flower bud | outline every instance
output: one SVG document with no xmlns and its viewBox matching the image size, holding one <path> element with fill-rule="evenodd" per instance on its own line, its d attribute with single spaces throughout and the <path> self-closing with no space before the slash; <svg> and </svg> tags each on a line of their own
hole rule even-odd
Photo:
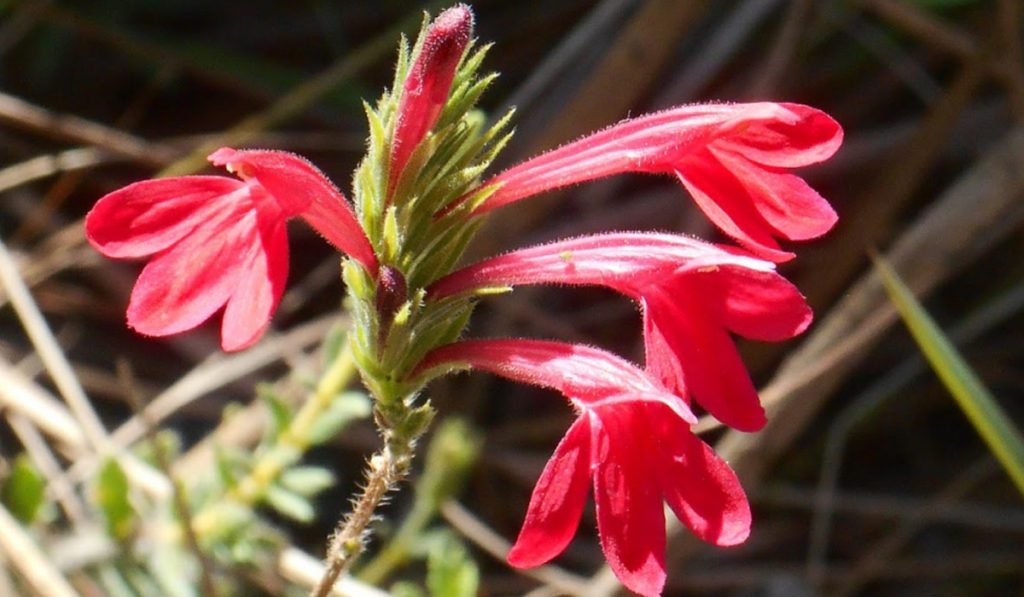
<svg viewBox="0 0 1024 597">
<path fill-rule="evenodd" d="M 412 153 L 436 123 L 446 103 L 459 61 L 472 35 L 473 25 L 473 15 L 469 7 L 464 4 L 459 4 L 442 12 L 428 27 L 419 49 L 410 66 L 403 87 L 396 118 L 395 130 L 392 142 L 389 175 L 389 192 L 393 190 Z"/>
</svg>

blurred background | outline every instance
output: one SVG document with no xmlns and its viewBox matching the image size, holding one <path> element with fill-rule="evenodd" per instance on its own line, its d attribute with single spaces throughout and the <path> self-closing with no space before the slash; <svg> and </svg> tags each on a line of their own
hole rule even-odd
<svg viewBox="0 0 1024 597">
<path fill-rule="evenodd" d="M 742 344 L 744 357 L 770 408 L 770 425 L 759 434 L 727 434 L 708 426 L 706 436 L 743 477 L 755 511 L 754 533 L 743 547 L 709 549 L 673 529 L 666 595 L 1018 595 L 1024 593 L 1024 506 L 1016 488 L 907 333 L 870 265 L 871 250 L 887 257 L 1018 427 L 1024 424 L 1024 66 L 1020 0 L 548 0 L 543 2 L 475 1 L 478 39 L 495 44 L 484 67 L 502 73 L 481 103 L 491 116 L 516 105 L 516 137 L 498 161 L 501 167 L 626 117 L 686 102 L 772 100 L 808 103 L 833 115 L 846 129 L 846 142 L 835 158 L 802 173 L 840 212 L 840 224 L 825 238 L 801 244 L 797 260 L 782 267 L 815 307 L 816 323 L 804 336 L 783 344 Z M 345 328 L 337 255 L 301 226 L 293 229 L 290 286 L 268 337 L 248 352 L 220 355 L 216 322 L 179 337 L 149 341 L 126 329 L 123 309 L 140 264 L 108 262 L 87 246 L 80 220 L 100 195 L 158 173 L 202 172 L 205 153 L 222 145 L 282 148 L 308 156 L 345 191 L 367 135 L 361 104 L 390 84 L 398 34 L 415 35 L 424 9 L 435 14 L 448 3 L 397 1 L 216 2 L 193 0 L 0 0 L 0 516 L 0 595 L 303 594 L 377 438 L 357 384 L 337 397 L 321 438 L 302 446 L 288 444 L 286 430 Z M 442 418 L 423 448 L 413 480 L 382 510 L 375 539 L 346 595 L 376 595 L 372 585 L 403 595 L 614 595 L 620 590 L 603 566 L 590 505 L 574 542 L 552 566 L 526 573 L 508 568 L 501 557 L 520 525 L 534 481 L 573 416 L 559 395 L 473 374 L 433 384 L 429 393 Z M 671 178 L 625 175 L 531 200 L 496 215 L 471 251 L 476 257 L 544 240 L 605 230 L 674 230 L 720 240 Z M 601 290 L 523 289 L 480 305 L 470 335 L 555 338 L 600 345 L 642 363 L 638 310 L 626 300 Z M 187 511 L 203 522 L 188 534 L 179 522 Z M 266 462 L 277 463 L 272 480 L 259 477 Z M 127 447 L 132 459 L 110 457 Z"/>
</svg>

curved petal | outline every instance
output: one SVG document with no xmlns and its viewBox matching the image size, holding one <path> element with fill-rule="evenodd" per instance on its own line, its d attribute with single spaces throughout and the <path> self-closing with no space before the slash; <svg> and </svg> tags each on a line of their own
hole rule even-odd
<svg viewBox="0 0 1024 597">
<path fill-rule="evenodd" d="M 785 110 L 792 118 L 771 118 L 752 120 L 745 123 L 739 134 L 722 137 L 714 142 L 714 146 L 727 148 L 755 162 L 768 166 L 787 168 L 799 167 L 817 163 L 826 160 L 837 151 L 843 140 L 842 127 L 826 113 L 808 106 L 790 103 L 782 103 L 773 105 Z"/>
<path fill-rule="evenodd" d="M 719 321 L 714 320 L 714 313 L 699 298 L 700 286 L 688 284 L 691 280 L 680 280 L 668 290 L 651 293 L 647 298 L 651 326 L 656 327 L 665 343 L 653 346 L 657 350 L 667 350 L 664 354 L 647 355 L 651 361 L 676 359 L 691 397 L 724 424 L 742 431 L 756 431 L 765 425 L 766 419 L 756 391 L 732 340 Z"/>
<path fill-rule="evenodd" d="M 271 220 L 262 224 L 259 236 L 249 249 L 251 254 L 248 265 L 242 271 L 236 288 L 227 303 L 221 328 L 222 348 L 226 351 L 237 351 L 251 346 L 262 336 L 281 297 L 286 283 L 288 268 L 288 242 L 285 222 L 281 220 Z"/>
<path fill-rule="evenodd" d="M 729 546 L 741 543 L 750 535 L 751 511 L 744 491 L 734 472 L 710 447 L 690 432 L 688 428 L 674 417 L 654 412 L 650 420 L 659 427 L 658 436 L 662 443 L 659 453 L 662 461 L 657 471 L 664 497 L 675 514 L 693 533 L 706 542 L 721 546 Z"/>
<path fill-rule="evenodd" d="M 104 196 L 95 205 L 86 217 L 85 227 L 88 240 L 100 253 L 113 258 L 132 258 L 148 256 L 168 248 L 218 211 L 227 208 L 237 195 L 231 195 L 246 186 L 242 181 L 220 176 L 189 176 L 150 180 L 134 183 Z"/>
<path fill-rule="evenodd" d="M 552 559 L 562 552 L 574 536 L 585 504 L 590 479 L 590 425 L 586 416 L 580 416 L 568 430 L 545 467 L 535 486 L 521 531 L 507 558 L 510 565 L 520 568 L 526 568 L 540 565 Z"/>
<path fill-rule="evenodd" d="M 640 298 L 643 315 L 643 335 L 645 346 L 645 368 L 648 374 L 658 381 L 670 392 L 685 399 L 689 397 L 681 364 L 674 350 L 651 314 L 651 308 L 646 298 Z"/>
<path fill-rule="evenodd" d="M 781 250 L 773 237 L 773 229 L 756 210 L 746 190 L 717 158 L 705 149 L 679 163 L 677 173 L 679 179 L 689 192 L 703 213 L 722 231 L 738 241 L 758 256 L 777 262 L 787 261 L 795 257 L 793 253 Z"/>
<path fill-rule="evenodd" d="M 181 332 L 195 327 L 207 319 L 224 304 L 235 290 L 244 268 L 248 264 L 249 248 L 257 236 L 255 212 L 240 209 L 231 211 L 226 210 L 199 225 L 193 232 L 170 249 L 154 258 L 142 271 L 131 294 L 127 315 L 129 325 L 144 335 L 164 336 Z"/>
<path fill-rule="evenodd" d="M 224 147 L 209 155 L 209 159 L 214 165 L 225 166 L 247 180 L 253 179 L 268 192 L 287 216 L 300 215 L 331 244 L 363 265 L 375 275 L 377 270 L 377 262 L 370 243 L 357 220 L 351 206 L 342 194 L 324 174 L 307 160 L 297 155 L 286 152 L 266 150 L 236 150 Z"/>
<path fill-rule="evenodd" d="M 752 270 L 748 268 L 724 266 L 712 273 L 695 273 L 690 275 L 701 278 L 698 283 L 706 298 L 705 303 L 714 307 L 719 318 L 730 331 L 750 339 L 773 342 L 786 340 L 802 333 L 812 322 L 813 314 L 804 297 L 796 287 L 782 276 L 774 272 Z"/>
<path fill-rule="evenodd" d="M 660 595 L 666 576 L 664 558 L 666 542 L 663 502 L 652 452 L 657 449 L 651 440 L 649 430 L 636 408 L 619 407 L 601 410 L 591 415 L 594 420 L 594 491 L 601 546 L 609 565 L 620 581 L 629 589 L 645 596 Z"/>
<path fill-rule="evenodd" d="M 823 198 L 800 177 L 780 171 L 774 168 L 754 163 L 741 155 L 729 151 L 709 149 L 724 166 L 728 168 L 748 193 L 754 207 L 770 226 L 790 240 L 805 240 L 818 237 L 829 231 L 837 221 L 838 216 L 829 203 Z"/>
</svg>

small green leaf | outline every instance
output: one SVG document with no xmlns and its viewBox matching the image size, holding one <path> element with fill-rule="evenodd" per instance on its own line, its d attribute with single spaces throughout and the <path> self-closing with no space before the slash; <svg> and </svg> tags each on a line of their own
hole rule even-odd
<svg viewBox="0 0 1024 597">
<path fill-rule="evenodd" d="M 310 523 L 315 517 L 315 511 L 313 505 L 304 497 L 277 485 L 272 485 L 267 488 L 265 496 L 267 504 L 282 515 L 303 523 Z"/>
<path fill-rule="evenodd" d="M 310 497 L 334 485 L 336 480 L 332 472 L 322 467 L 308 466 L 299 466 L 285 471 L 280 478 L 281 486 L 301 496 Z"/>
<path fill-rule="evenodd" d="M 473 597 L 477 595 L 479 583 L 479 570 L 474 561 L 470 559 L 463 545 L 452 536 L 446 541 L 437 542 L 431 550 L 428 559 L 427 586 L 431 597 Z"/>
<path fill-rule="evenodd" d="M 348 338 L 347 330 L 347 326 L 339 322 L 331 327 L 324 340 L 322 347 L 322 357 L 324 366 L 327 367 L 337 359 Z"/>
<path fill-rule="evenodd" d="M 334 437 L 346 426 L 353 421 L 367 417 L 371 412 L 371 402 L 365 394 L 358 392 L 343 392 L 333 399 L 332 403 L 319 417 L 309 430 L 308 439 L 311 445 L 320 444 Z"/>
<path fill-rule="evenodd" d="M 270 416 L 272 437 L 276 439 L 286 430 L 291 421 L 293 414 L 287 403 L 277 395 L 276 391 L 269 384 L 260 384 L 257 388 L 257 393 L 267 406 Z"/>
<path fill-rule="evenodd" d="M 120 541 L 126 540 L 134 533 L 136 526 L 136 513 L 131 503 L 129 494 L 130 488 L 126 474 L 116 459 L 111 457 L 107 459 L 98 471 L 94 487 L 94 494 L 96 503 L 105 517 L 108 533 L 114 538 Z"/>
<path fill-rule="evenodd" d="M 22 454 L 15 459 L 11 468 L 10 473 L 4 481 L 0 493 L 0 499 L 13 516 L 23 523 L 28 524 L 34 521 L 42 505 L 46 486 L 46 480 L 36 469 L 27 455 Z"/>
<path fill-rule="evenodd" d="M 922 352 L 975 428 L 1004 467 L 1020 492 L 1024 495 L 1024 438 L 1002 410 L 997 402 L 949 340 L 916 299 L 889 264 L 882 257 L 874 257 L 875 266 L 880 275 L 889 295 Z"/>
</svg>

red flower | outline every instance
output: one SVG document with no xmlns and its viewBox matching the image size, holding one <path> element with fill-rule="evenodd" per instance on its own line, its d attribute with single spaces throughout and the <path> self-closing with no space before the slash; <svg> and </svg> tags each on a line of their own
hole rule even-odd
<svg viewBox="0 0 1024 597">
<path fill-rule="evenodd" d="M 691 396 L 723 423 L 746 432 L 760 429 L 766 422 L 757 394 L 728 332 L 757 340 L 780 341 L 801 333 L 811 323 L 812 313 L 798 290 L 775 271 L 773 263 L 680 235 L 644 233 L 612 233 L 579 238 L 526 248 L 476 263 L 438 280 L 428 291 L 428 296 L 437 299 L 479 288 L 531 284 L 601 285 L 636 299 L 643 309 L 647 370 L 677 396 Z"/>
<path fill-rule="evenodd" d="M 497 174 L 483 186 L 497 189 L 473 213 L 482 213 L 552 189 L 626 172 L 675 174 L 691 194 L 700 208 L 720 229 L 761 256 L 777 261 L 789 260 L 794 254 L 781 250 L 774 237 L 800 241 L 820 236 L 830 229 L 838 218 L 828 203 L 799 177 L 785 170 L 824 161 L 836 151 L 842 140 L 842 128 L 825 113 L 799 104 L 753 103 L 749 104 L 712 104 L 684 106 L 628 120 L 544 154 Z"/>
<path fill-rule="evenodd" d="M 86 233 L 93 246 L 108 258 L 136 258 L 154 256 L 141 273 L 132 292 L 127 313 L 129 325 L 144 335 L 165 336 L 192 329 L 226 305 L 220 336 L 224 350 L 240 350 L 254 344 L 263 333 L 282 294 L 288 271 L 287 218 L 301 215 L 329 241 L 375 274 L 377 266 L 373 251 L 343 196 L 317 169 L 296 155 L 273 151 L 240 151 L 224 148 L 210 155 L 210 160 L 238 174 L 242 180 L 219 176 L 189 176 L 136 182 L 101 198 L 86 217 Z"/>
<path fill-rule="evenodd" d="M 467 5 L 460 4 L 443 11 L 428 27 L 420 49 L 411 65 L 403 86 L 396 117 L 396 122 L 391 149 L 389 173 L 389 189 L 393 190 L 412 153 L 437 122 L 445 105 L 460 59 L 472 35 L 473 25 L 473 13 Z"/>
<path fill-rule="evenodd" d="M 447 345 L 428 354 L 418 371 L 444 366 L 465 366 L 485 370 L 514 380 L 557 389 L 569 399 L 579 415 L 559 444 L 537 481 L 519 537 L 507 557 L 510 565 L 527 568 L 545 563 L 563 551 L 577 530 L 588 491 L 588 480 L 593 484 L 601 546 L 611 568 L 626 587 L 643 595 L 659 595 L 665 582 L 665 525 L 663 501 L 700 539 L 723 547 L 743 542 L 749 534 L 751 515 L 746 496 L 733 471 L 688 429 L 695 418 L 676 396 L 667 393 L 632 364 L 598 349 L 554 342 L 522 340 L 476 340 Z"/>
</svg>

